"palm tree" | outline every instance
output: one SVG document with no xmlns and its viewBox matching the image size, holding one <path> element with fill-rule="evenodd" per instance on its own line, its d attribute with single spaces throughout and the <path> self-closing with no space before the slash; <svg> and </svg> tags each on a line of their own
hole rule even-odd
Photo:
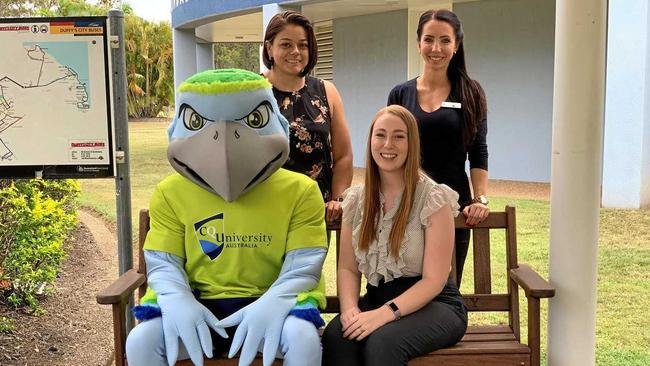
<svg viewBox="0 0 650 366">
<path fill-rule="evenodd" d="M 58 0 L 33 0 L 29 1 L 19 0 L 0 0 L 0 17 L 22 17 L 35 15 L 36 11 L 40 9 L 48 9 L 54 7 Z"/>
<path fill-rule="evenodd" d="M 128 89 L 128 109 L 130 117 L 156 117 L 163 108 L 172 105 L 174 92 L 173 83 L 172 40 L 171 27 L 168 22 L 155 23 L 147 21 L 133 14 L 131 6 L 127 3 L 122 5 L 122 10 L 125 14 L 125 38 L 127 73 Z M 105 14 L 117 0 L 99 0 L 96 5 L 90 4 L 85 0 L 0 0 L 0 17 L 37 16 L 57 17 L 64 16 L 97 16 Z"/>
<path fill-rule="evenodd" d="M 163 108 L 170 105 L 173 99 L 172 56 L 171 28 L 168 22 L 163 22 L 156 24 L 133 15 L 125 17 L 125 42 L 127 54 L 127 70 L 129 109 L 129 117 L 156 117 Z"/>
</svg>

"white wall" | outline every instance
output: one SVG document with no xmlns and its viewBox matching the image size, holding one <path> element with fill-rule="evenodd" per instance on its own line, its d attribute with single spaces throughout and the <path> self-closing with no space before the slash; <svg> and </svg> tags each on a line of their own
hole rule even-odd
<svg viewBox="0 0 650 366">
<path fill-rule="evenodd" d="M 607 207 L 634 208 L 650 205 L 650 67 L 648 42 L 650 38 L 650 8 L 646 0 L 610 0 L 609 7 L 608 53 L 604 146 L 602 204 Z"/>
<path fill-rule="evenodd" d="M 368 128 L 372 118 L 378 110 L 386 105 L 388 93 L 394 86 L 406 80 L 407 76 L 407 10 L 338 19 L 333 20 L 334 54 L 334 82 L 342 96 L 352 140 L 354 159 L 353 164 L 360 167 L 365 166 L 365 148 Z"/>
<path fill-rule="evenodd" d="M 465 34 L 465 50 L 470 76 L 480 82 L 486 91 L 488 103 L 488 128 L 489 172 L 490 178 L 527 181 L 548 182 L 550 177 L 552 112 L 554 45 L 555 2 L 547 0 L 493 0 L 454 4 L 454 10 L 463 23 Z"/>
</svg>

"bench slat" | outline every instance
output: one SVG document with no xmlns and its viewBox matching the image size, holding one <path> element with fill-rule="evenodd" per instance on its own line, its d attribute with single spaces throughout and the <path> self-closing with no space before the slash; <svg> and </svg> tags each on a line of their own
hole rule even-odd
<svg viewBox="0 0 650 366">
<path fill-rule="evenodd" d="M 502 311 L 508 311 L 510 308 L 510 300 L 508 294 L 478 294 L 474 295 L 463 295 L 463 299 L 466 306 L 469 311 L 481 311 L 485 312 Z M 339 313 L 340 305 L 338 298 L 335 296 L 327 296 L 327 306 L 323 313 Z"/>
<path fill-rule="evenodd" d="M 408 365 L 411 366 L 531 366 L 528 355 L 524 354 L 507 355 L 499 354 L 497 355 L 438 355 L 419 358 L 409 361 Z"/>
<path fill-rule="evenodd" d="M 466 333 L 469 334 L 476 334 L 497 333 L 512 333 L 512 329 L 507 325 L 483 325 L 481 326 L 468 326 Z"/>
<path fill-rule="evenodd" d="M 530 354 L 530 348 L 524 344 L 514 341 L 486 341 L 482 342 L 461 342 L 451 347 L 435 351 L 424 357 L 428 357 L 434 355 L 461 354 Z"/>
<path fill-rule="evenodd" d="M 204 366 L 238 366 L 238 362 L 239 362 L 238 358 L 230 359 L 225 358 L 217 359 L 212 359 L 204 358 Z M 176 366 L 195 366 L 190 360 L 184 360 L 176 362 Z M 257 357 L 251 365 L 254 366 L 263 366 L 263 361 L 261 357 Z M 277 359 L 271 364 L 274 366 L 282 366 L 282 360 Z"/>
<path fill-rule="evenodd" d="M 442 363 L 439 365 L 469 365 L 473 364 L 480 365 L 529 365 L 526 359 L 530 353 L 530 349 L 524 345 L 514 341 L 500 341 L 468 342 L 463 341 L 450 348 L 439 350 L 410 361 L 408 366 L 428 365 L 426 366 L 438 365 L 430 362 L 439 358 Z M 233 359 L 221 358 L 219 359 L 205 359 L 205 365 L 220 366 L 237 366 L 239 359 Z M 192 364 L 190 360 L 178 361 L 177 366 L 191 366 Z M 252 365 L 257 366 L 262 366 L 262 357 L 257 357 Z M 475 354 L 475 363 L 468 363 L 463 357 L 470 357 Z M 275 360 L 273 365 L 278 366 L 282 365 L 281 360 Z"/>
<path fill-rule="evenodd" d="M 530 350 L 527 346 L 515 341 L 490 341 L 472 342 L 463 341 L 452 347 L 435 351 L 429 354 L 410 361 L 409 366 L 425 365 L 430 366 L 438 364 L 430 362 L 439 358 L 442 363 L 439 365 L 469 365 L 473 364 L 480 365 L 528 365 L 528 362 L 522 364 L 530 354 Z M 205 359 L 205 365 L 220 366 L 237 366 L 239 359 L 233 359 L 221 358 L 219 359 Z M 475 358 L 474 363 L 467 363 L 467 359 L 461 363 L 452 363 L 456 358 L 456 362 L 460 362 L 465 357 L 471 358 L 473 354 Z M 192 364 L 190 360 L 178 361 L 177 366 L 191 366 Z M 257 357 L 252 365 L 257 366 L 262 366 L 262 357 Z M 275 360 L 273 365 L 278 366 L 282 365 L 281 360 Z M 489 363 L 498 361 L 502 363 Z"/>
<path fill-rule="evenodd" d="M 467 334 L 460 340 L 463 342 L 476 342 L 491 341 L 489 342 L 496 341 L 515 341 L 516 339 L 513 332 L 507 333 L 495 333 L 473 334 Z"/>
<path fill-rule="evenodd" d="M 455 218 L 455 229 L 473 229 L 480 228 L 501 229 L 505 229 L 508 225 L 506 214 L 505 212 L 491 212 L 489 216 L 485 220 L 479 224 L 471 227 L 465 224 L 466 219 L 464 215 L 460 215 Z"/>
<path fill-rule="evenodd" d="M 463 299 L 468 311 L 506 311 L 510 310 L 510 297 L 506 294 L 475 294 L 470 295 L 463 295 Z"/>
<path fill-rule="evenodd" d="M 474 252 L 473 256 L 474 264 L 474 288 L 476 294 L 492 294 L 491 281 L 490 244 L 490 238 L 489 229 L 475 229 L 472 234 L 473 236 L 473 248 Z"/>
<path fill-rule="evenodd" d="M 340 311 L 340 304 L 339 300 L 337 296 L 326 296 L 327 302 L 327 304 L 326 309 L 321 312 L 326 313 L 331 313 L 338 314 Z"/>
</svg>

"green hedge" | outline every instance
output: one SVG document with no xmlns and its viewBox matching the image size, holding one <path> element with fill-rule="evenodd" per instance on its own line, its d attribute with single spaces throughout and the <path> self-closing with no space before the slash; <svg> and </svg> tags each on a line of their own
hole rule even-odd
<svg viewBox="0 0 650 366">
<path fill-rule="evenodd" d="M 41 312 L 38 300 L 38 295 L 51 293 L 55 281 L 65 255 L 63 244 L 70 231 L 76 224 L 76 200 L 79 194 L 79 183 L 74 180 L 26 180 L 8 181 L 0 181 L 0 287 L 1 291 L 0 296 L 4 302 L 17 308 L 26 306 L 33 312 Z"/>
</svg>

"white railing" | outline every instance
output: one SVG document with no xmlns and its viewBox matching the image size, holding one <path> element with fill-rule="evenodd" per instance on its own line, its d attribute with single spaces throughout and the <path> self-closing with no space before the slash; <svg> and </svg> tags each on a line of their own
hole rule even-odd
<svg viewBox="0 0 650 366">
<path fill-rule="evenodd" d="M 171 0 L 171 4 L 172 8 L 173 9 L 189 1 L 190 0 Z"/>
</svg>

